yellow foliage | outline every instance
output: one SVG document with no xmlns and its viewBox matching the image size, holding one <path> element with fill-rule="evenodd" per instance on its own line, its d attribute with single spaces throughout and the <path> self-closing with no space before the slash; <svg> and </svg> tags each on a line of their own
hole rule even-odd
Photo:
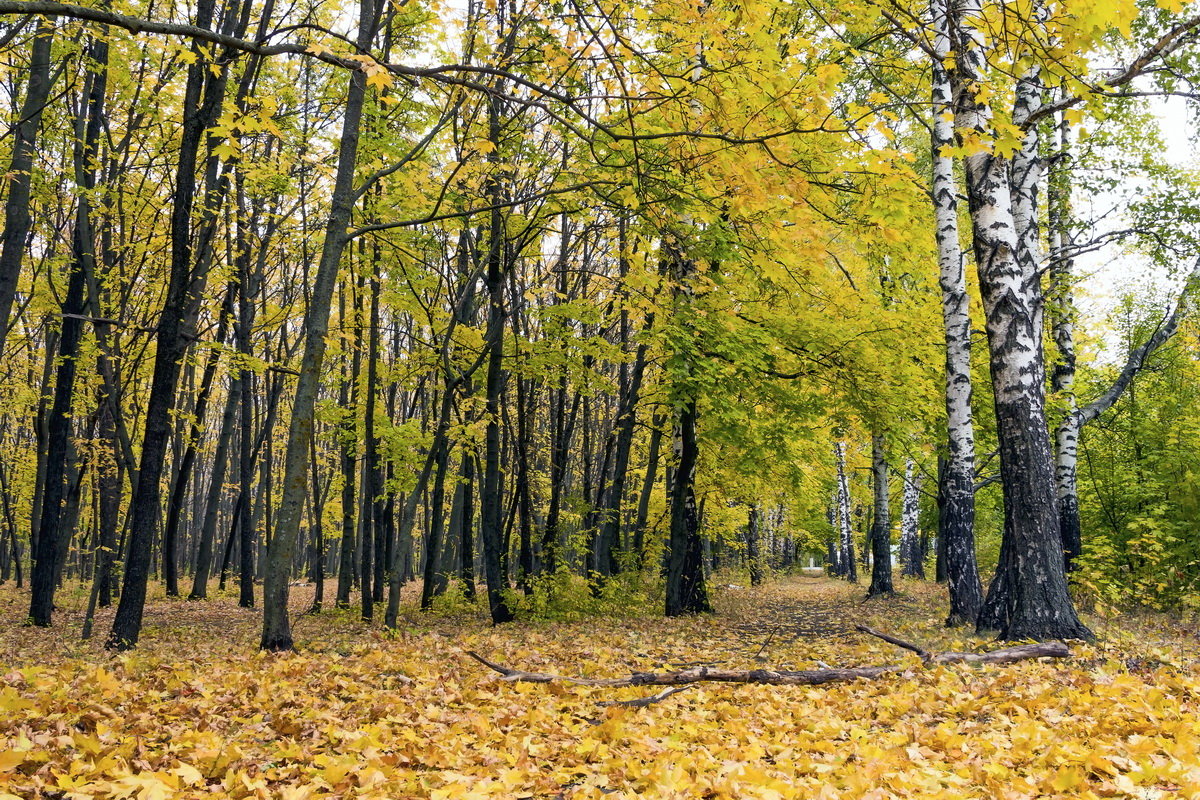
<svg viewBox="0 0 1200 800">
<path fill-rule="evenodd" d="M 984 668 L 961 666 L 926 669 L 882 641 L 849 635 L 853 621 L 866 621 L 938 649 L 992 648 L 990 641 L 961 641 L 941 627 L 942 589 L 928 584 L 902 583 L 903 599 L 861 605 L 858 587 L 806 576 L 753 591 L 729 586 L 718 591 L 719 616 L 692 620 L 636 619 L 488 627 L 483 617 L 448 621 L 407 611 L 402 634 L 390 638 L 333 613 L 299 623 L 300 653 L 280 656 L 255 655 L 256 616 L 223 599 L 203 604 L 157 600 L 149 612 L 162 619 L 137 655 L 115 659 L 70 640 L 80 608 L 64 608 L 64 630 L 43 631 L 17 627 L 21 596 L 0 588 L 0 649 L 11 655 L 0 679 L 7 696 L 22 699 L 0 718 L 0 797 L 137 798 L 520 798 L 529 797 L 768 798 L 969 798 L 1194 797 L 1200 789 L 1197 648 L 1164 625 L 1100 623 L 1104 644 L 1077 648 L 1071 661 Z M 911 663 L 914 669 L 872 681 L 816 687 L 701 685 L 648 708 L 602 708 L 598 701 L 644 696 L 648 689 L 505 683 L 463 657 L 469 648 L 524 669 L 605 677 L 700 662 L 736 668 Z M 1158 660 L 1146 661 L 1146 642 L 1154 640 Z"/>
</svg>

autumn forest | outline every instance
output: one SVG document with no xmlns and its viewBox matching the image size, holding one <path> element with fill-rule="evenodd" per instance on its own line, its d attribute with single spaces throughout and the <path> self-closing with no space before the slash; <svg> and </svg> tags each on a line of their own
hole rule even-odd
<svg viewBox="0 0 1200 800">
<path fill-rule="evenodd" d="M 0 798 L 327 797 L 1200 797 L 1200 739 L 1185 721 L 1200 711 L 1200 338 L 1200 173 L 1191 152 L 1200 80 L 1200 16 L 1188 0 L 364 0 L 0 1 Z"/>
</svg>

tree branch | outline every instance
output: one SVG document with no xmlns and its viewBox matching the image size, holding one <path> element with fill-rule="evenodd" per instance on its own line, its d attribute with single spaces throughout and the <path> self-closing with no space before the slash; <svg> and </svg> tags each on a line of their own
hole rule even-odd
<svg viewBox="0 0 1200 800">
<path fill-rule="evenodd" d="M 1080 408 L 1078 413 L 1081 425 L 1093 421 L 1113 406 L 1154 352 L 1173 336 L 1177 330 L 1187 295 L 1200 277 L 1200 257 L 1198 257 L 1178 296 L 1152 335 L 1140 346 L 1131 351 L 1121 372 L 1108 390 L 1094 401 Z"/>
</svg>

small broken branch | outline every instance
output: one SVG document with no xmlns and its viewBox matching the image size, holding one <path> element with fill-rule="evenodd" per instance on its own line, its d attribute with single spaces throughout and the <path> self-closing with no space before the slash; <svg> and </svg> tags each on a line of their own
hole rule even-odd
<svg viewBox="0 0 1200 800">
<path fill-rule="evenodd" d="M 922 658 L 926 665 L 957 663 L 988 664 L 1004 664 L 1041 657 L 1064 658 L 1070 656 L 1070 650 L 1066 644 L 1059 642 L 1025 644 L 984 653 L 971 653 L 953 652 L 933 653 L 915 644 L 892 636 L 860 624 L 855 626 L 858 631 L 874 636 L 902 648 L 912 651 Z"/>
<path fill-rule="evenodd" d="M 881 639 L 899 647 L 909 650 L 915 653 L 924 660 L 928 660 L 931 655 L 931 653 L 917 645 L 873 629 L 863 625 L 859 624 L 855 626 L 856 630 L 863 632 Z"/>
<path fill-rule="evenodd" d="M 687 690 L 693 687 L 694 683 L 670 688 L 651 696 L 629 700 L 609 701 L 602 701 L 597 704 L 603 707 L 627 707 L 640 708 L 648 706 L 661 701 L 673 695 Z"/>
</svg>

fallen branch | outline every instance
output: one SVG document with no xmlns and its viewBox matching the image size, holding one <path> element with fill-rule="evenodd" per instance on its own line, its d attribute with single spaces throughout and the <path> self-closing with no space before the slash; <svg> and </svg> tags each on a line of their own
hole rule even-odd
<svg viewBox="0 0 1200 800">
<path fill-rule="evenodd" d="M 597 704 L 603 707 L 630 707 L 639 708 L 648 706 L 661 701 L 673 695 L 687 690 L 693 687 L 695 684 L 672 687 L 653 695 L 646 697 L 629 700 L 607 701 L 602 701 Z"/>
<path fill-rule="evenodd" d="M 1070 650 L 1066 644 L 1059 642 L 1025 644 L 984 653 L 971 653 L 953 652 L 933 653 L 917 645 L 860 624 L 854 627 L 860 631 L 916 653 L 927 665 L 934 664 L 964 663 L 981 664 L 1005 664 L 1042 657 L 1063 658 L 1070 656 Z"/>
<path fill-rule="evenodd" d="M 561 681 L 584 685 L 615 688 L 631 686 L 677 686 L 708 681 L 719 682 L 774 685 L 815 685 L 853 680 L 858 678 L 873 679 L 896 668 L 890 665 L 849 668 L 838 668 L 807 670 L 774 670 L 760 669 L 740 671 L 707 667 L 696 667 L 675 672 L 659 673 L 649 672 L 635 673 L 623 678 L 593 679 L 523 671 L 504 666 L 488 660 L 473 651 L 467 651 L 467 655 L 501 674 L 501 680 L 516 682 L 528 682 L 545 683 Z"/>
<path fill-rule="evenodd" d="M 465 654 L 500 674 L 502 681 L 548 683 L 558 681 L 580 685 L 616 688 L 635 686 L 662 686 L 675 687 L 648 697 L 622 701 L 603 701 L 603 706 L 645 707 L 661 701 L 695 683 L 714 682 L 773 685 L 818 685 L 862 679 L 872 680 L 900 668 L 892 665 L 836 668 L 823 664 L 821 669 L 803 670 L 733 670 L 702 666 L 671 672 L 639 672 L 620 678 L 598 679 L 525 671 L 495 663 L 472 651 Z M 985 653 L 931 652 L 918 645 L 862 625 L 855 625 L 856 629 L 918 654 L 926 666 L 955 663 L 1003 664 L 1043 657 L 1063 658 L 1070 655 L 1069 647 L 1059 642 L 1026 644 Z"/>
</svg>

